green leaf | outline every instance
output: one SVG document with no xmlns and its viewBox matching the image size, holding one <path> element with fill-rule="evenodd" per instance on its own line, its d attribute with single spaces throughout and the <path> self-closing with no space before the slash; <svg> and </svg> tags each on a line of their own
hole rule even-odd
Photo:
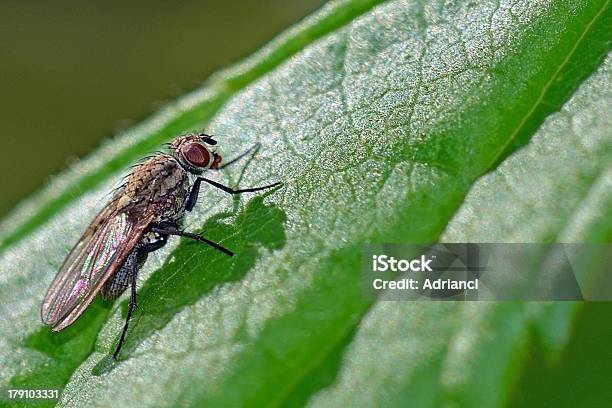
<svg viewBox="0 0 612 408">
<path fill-rule="evenodd" d="M 572 319 L 582 304 L 575 302 L 473 302 L 442 303 L 380 302 L 370 309 L 346 353 L 337 383 L 315 396 L 314 405 L 375 405 L 382 394 L 389 405 L 399 405 L 403 401 L 412 401 L 417 406 L 438 406 L 451 402 L 461 406 L 502 406 L 516 380 L 516 373 L 524 362 L 534 333 L 541 347 L 555 357 L 566 343 Z M 533 137 L 529 146 L 511 156 L 497 169 L 477 181 L 441 237 L 444 242 L 609 242 L 612 237 L 612 144 L 610 138 L 612 99 L 609 90 L 612 71 L 612 58 L 608 57 L 595 75 L 587 80 L 560 112 L 551 115 Z M 362 388 L 355 384 L 369 384 Z"/>
<path fill-rule="evenodd" d="M 609 1 L 469 3 L 343 1 L 331 3 L 238 67 L 220 75 L 135 130 L 125 134 L 55 180 L 52 186 L 19 208 L 3 223 L 0 296 L 2 341 L 0 356 L 2 386 L 17 388 L 64 388 L 60 405 L 170 406 L 385 405 L 437 406 L 443 404 L 500 406 L 507 401 L 534 335 L 551 356 L 563 348 L 578 306 L 570 303 L 429 303 L 368 301 L 361 295 L 360 252 L 362 242 L 498 241 L 502 242 L 609 241 L 612 234 L 610 112 Z M 137 157 L 178 133 L 204 126 L 218 137 L 225 158 L 259 141 L 262 146 L 255 158 L 229 169 L 222 182 L 248 187 L 282 179 L 284 187 L 260 196 L 227 197 L 217 190 L 204 190 L 196 211 L 186 219 L 186 229 L 200 231 L 238 253 L 232 258 L 179 239 L 151 256 L 139 275 L 139 306 L 119 363 L 109 360 L 126 312 L 125 300 L 111 308 L 98 302 L 76 324 L 60 334 L 52 334 L 37 321 L 40 301 L 59 264 L 127 166 Z"/>
</svg>

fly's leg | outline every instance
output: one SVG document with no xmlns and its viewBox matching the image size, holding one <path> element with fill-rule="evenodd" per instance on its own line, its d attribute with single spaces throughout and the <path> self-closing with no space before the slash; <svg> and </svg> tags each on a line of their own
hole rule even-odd
<svg viewBox="0 0 612 408">
<path fill-rule="evenodd" d="M 128 264 L 129 269 L 131 291 L 130 300 L 128 307 L 128 311 L 126 319 L 119 342 L 112 357 L 116 360 L 121 349 L 126 336 L 130 320 L 134 311 L 137 307 L 137 297 L 136 288 L 137 274 L 140 267 L 143 264 L 147 257 L 148 253 L 152 252 L 161 248 L 167 243 L 167 235 L 160 234 L 159 240 L 146 244 L 142 244 L 135 250 L 136 261 L 132 261 Z"/>
<path fill-rule="evenodd" d="M 258 187 L 244 189 L 240 189 L 236 190 L 214 181 L 203 177 L 198 177 L 195 183 L 203 181 L 211 185 L 233 195 L 248 192 L 254 192 L 263 190 L 275 187 L 282 184 L 281 182 L 277 182 L 269 185 Z"/>
<path fill-rule="evenodd" d="M 163 236 L 169 236 L 171 235 L 176 236 L 180 236 L 192 239 L 198 242 L 202 242 L 207 244 L 220 251 L 230 256 L 234 256 L 234 253 L 228 249 L 214 242 L 209 240 L 198 234 L 183 231 L 179 230 L 177 225 L 174 223 L 164 222 L 166 223 L 161 223 L 153 224 L 149 229 L 154 232 Z"/>
<path fill-rule="evenodd" d="M 238 161 L 246 156 L 252 152 L 253 152 L 259 149 L 260 145 L 260 143 L 256 143 L 238 156 L 230 160 L 217 168 L 210 170 L 217 171 L 221 170 L 224 168 Z"/>
<path fill-rule="evenodd" d="M 188 211 L 192 211 L 196 203 L 198 196 L 201 182 L 199 178 L 194 182 L 194 183 L 190 191 L 187 199 L 185 203 L 185 210 Z"/>
<path fill-rule="evenodd" d="M 117 346 L 115 351 L 113 355 L 113 359 L 117 360 L 117 357 L 121 349 L 125 339 L 132 314 L 137 305 L 136 296 L 137 298 L 136 289 L 136 284 L 138 268 L 138 263 L 135 262 L 130 272 L 131 282 L 131 290 L 130 301 L 128 307 L 128 311 L 125 323 Z M 142 254 L 139 253 L 139 259 Z M 146 256 L 146 253 L 142 253 Z"/>
<path fill-rule="evenodd" d="M 185 206 L 186 211 L 192 211 L 196 203 L 202 181 L 209 181 L 200 177 L 196 179 L 189 193 L 188 197 L 186 201 Z M 224 169 L 230 165 L 235 163 L 248 155 L 253 152 L 257 151 L 260 147 L 260 143 L 256 143 L 238 156 L 227 162 L 217 168 L 209 170 L 218 171 Z M 267 188 L 271 188 L 281 183 L 276 183 L 271 185 L 255 189 L 238 190 L 235 194 L 243 192 L 258 191 Z"/>
<path fill-rule="evenodd" d="M 275 187 L 281 184 L 281 182 L 277 182 L 272 184 L 260 187 L 251 188 L 235 190 L 221 184 L 212 180 L 202 177 L 198 177 L 194 183 L 191 189 L 188 197 L 186 201 L 185 206 L 186 211 L 192 211 L 196 203 L 198 196 L 200 188 L 201 182 L 203 181 L 213 185 L 213 186 L 233 195 L 248 192 L 254 192 L 263 190 Z"/>
</svg>

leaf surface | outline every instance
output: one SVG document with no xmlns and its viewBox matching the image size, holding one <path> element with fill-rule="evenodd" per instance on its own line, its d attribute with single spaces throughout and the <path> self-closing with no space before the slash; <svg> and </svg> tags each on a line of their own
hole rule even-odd
<svg viewBox="0 0 612 408">
<path fill-rule="evenodd" d="M 507 401 L 534 329 L 547 350 L 557 352 L 565 344 L 577 305 L 563 304 L 369 302 L 361 295 L 360 254 L 362 242 L 498 241 L 502 242 L 609 241 L 612 230 L 610 208 L 611 175 L 610 114 L 609 6 L 607 1 L 561 2 L 384 2 L 346 1 L 332 3 L 282 36 L 243 65 L 222 75 L 58 178 L 52 187 L 21 207 L 5 224 L 1 268 L 2 330 L 2 384 L 65 387 L 60 406 L 95 404 L 107 406 L 200 406 L 395 405 L 408 400 L 417 406 L 436 406 L 443 402 L 497 407 Z M 112 364 L 110 357 L 126 312 L 125 301 L 112 308 L 101 303 L 65 332 L 54 336 L 38 324 L 39 303 L 60 262 L 131 161 L 177 133 L 204 126 L 218 137 L 223 155 L 228 158 L 258 141 L 263 146 L 254 157 L 230 169 L 220 180 L 229 185 L 254 186 L 282 179 L 284 187 L 260 196 L 246 195 L 236 199 L 206 188 L 196 210 L 184 224 L 238 253 L 232 258 L 178 239 L 150 257 L 140 274 L 139 305 L 120 363 Z"/>
</svg>

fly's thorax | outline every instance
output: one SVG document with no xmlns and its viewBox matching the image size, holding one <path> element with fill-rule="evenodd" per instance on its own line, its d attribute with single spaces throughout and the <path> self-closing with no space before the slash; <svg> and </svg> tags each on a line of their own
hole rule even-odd
<svg viewBox="0 0 612 408">
<path fill-rule="evenodd" d="M 172 155 L 159 154 L 150 158 L 135 168 L 128 178 L 123 188 L 119 190 L 115 198 L 118 208 L 136 217 L 145 212 L 153 212 L 159 220 L 175 219 L 177 217 L 181 218 L 184 210 L 184 204 L 190 187 L 188 174 Z"/>
</svg>

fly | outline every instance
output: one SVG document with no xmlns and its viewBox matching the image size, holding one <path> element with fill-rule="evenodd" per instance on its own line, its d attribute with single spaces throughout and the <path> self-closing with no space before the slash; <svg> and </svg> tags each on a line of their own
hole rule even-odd
<svg viewBox="0 0 612 408">
<path fill-rule="evenodd" d="M 198 234 L 184 231 L 179 227 L 186 211 L 193 210 L 199 195 L 200 185 L 204 182 L 231 194 L 260 191 L 278 186 L 279 182 L 260 187 L 236 190 L 202 176 L 206 170 L 218 171 L 246 156 L 252 148 L 221 166 L 222 157 L 209 147 L 218 144 L 211 136 L 202 133 L 180 136 L 171 141 L 169 154 L 159 153 L 139 164 L 115 193 L 109 202 L 94 219 L 68 255 L 47 291 L 41 307 L 41 320 L 55 331 L 61 331 L 75 321 L 90 304 L 97 294 L 108 300 L 117 299 L 129 286 L 131 290 L 128 312 L 119 341 L 113 355 L 116 360 L 122 347 L 136 303 L 136 283 L 137 273 L 146 260 L 148 254 L 163 247 L 170 236 L 183 237 L 207 244 L 229 256 L 234 256 L 232 251 Z M 196 176 L 195 182 L 190 183 L 190 174 Z"/>
</svg>

